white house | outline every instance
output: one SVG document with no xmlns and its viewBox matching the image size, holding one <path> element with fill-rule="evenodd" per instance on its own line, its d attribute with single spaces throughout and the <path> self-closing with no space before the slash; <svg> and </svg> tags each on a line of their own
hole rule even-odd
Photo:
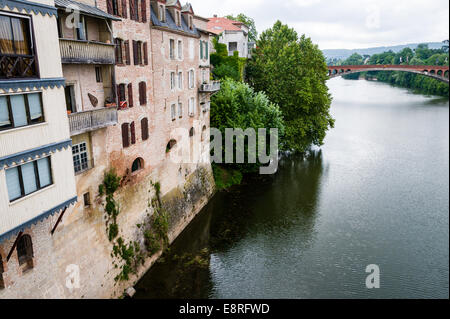
<svg viewBox="0 0 450 319">
<path fill-rule="evenodd" d="M 239 51 L 239 57 L 248 58 L 249 56 L 249 52 L 248 35 L 249 29 L 246 25 L 241 22 L 232 20 L 225 18 L 215 16 L 209 19 L 208 26 L 208 31 L 215 34 L 219 36 L 219 42 L 227 45 L 229 55 L 233 55 L 235 51 Z"/>
</svg>

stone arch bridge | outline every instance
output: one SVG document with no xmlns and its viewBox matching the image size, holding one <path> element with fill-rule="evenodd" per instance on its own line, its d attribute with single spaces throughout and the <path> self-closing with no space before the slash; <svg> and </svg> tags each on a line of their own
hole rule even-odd
<svg viewBox="0 0 450 319">
<path fill-rule="evenodd" d="M 409 72 L 419 74 L 433 78 L 448 84 L 449 82 L 449 66 L 430 66 L 408 65 L 342 65 L 340 66 L 328 66 L 329 77 L 332 78 L 350 74 L 363 72 L 368 71 L 398 71 Z"/>
</svg>

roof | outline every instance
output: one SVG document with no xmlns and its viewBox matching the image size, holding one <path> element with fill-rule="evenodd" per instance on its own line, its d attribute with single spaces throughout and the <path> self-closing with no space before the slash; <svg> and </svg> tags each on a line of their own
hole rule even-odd
<svg viewBox="0 0 450 319">
<path fill-rule="evenodd" d="M 243 25 L 243 23 L 238 21 L 236 21 L 221 17 L 212 17 L 214 18 L 209 18 L 208 27 L 208 31 L 209 31 L 215 34 L 219 34 L 223 32 L 224 31 L 243 31 L 239 26 Z"/>
<path fill-rule="evenodd" d="M 63 8 L 79 8 L 80 12 L 86 15 L 95 17 L 100 18 L 110 19 L 113 20 L 120 21 L 121 19 L 105 12 L 96 7 L 92 6 L 82 3 L 71 0 L 54 0 L 55 4 L 56 7 Z"/>
<path fill-rule="evenodd" d="M 180 28 L 175 22 L 169 10 L 167 8 L 166 11 L 166 21 L 164 22 L 160 21 L 158 18 L 156 13 L 154 12 L 153 7 L 150 6 L 151 12 L 151 21 L 154 26 L 163 27 L 165 27 L 174 31 L 183 32 L 191 35 L 196 37 L 200 37 L 200 35 L 197 29 L 194 24 L 192 31 L 191 29 L 190 29 L 183 18 L 181 20 L 181 24 Z"/>
<path fill-rule="evenodd" d="M 182 5 L 182 10 L 180 11 L 185 12 L 187 12 L 193 14 L 194 14 L 194 12 L 191 4 L 190 3 L 186 3 L 183 7 Z"/>
</svg>

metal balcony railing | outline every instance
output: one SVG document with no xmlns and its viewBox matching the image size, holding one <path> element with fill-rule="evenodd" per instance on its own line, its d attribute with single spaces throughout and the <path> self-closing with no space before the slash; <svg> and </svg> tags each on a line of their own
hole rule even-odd
<svg viewBox="0 0 450 319">
<path fill-rule="evenodd" d="M 93 64 L 115 64 L 115 48 L 114 44 L 110 44 L 97 42 L 84 41 L 68 39 L 60 39 L 60 50 L 62 61 L 62 63 Z"/>
<path fill-rule="evenodd" d="M 199 90 L 199 92 L 204 93 L 212 93 L 216 92 L 220 90 L 220 81 L 213 81 L 213 82 L 201 84 Z"/>
<path fill-rule="evenodd" d="M 118 122 L 117 108 L 112 107 L 95 110 L 82 112 L 73 113 L 68 115 L 69 119 L 70 130 L 71 136 L 72 136 L 110 126 L 117 124 Z"/>
</svg>

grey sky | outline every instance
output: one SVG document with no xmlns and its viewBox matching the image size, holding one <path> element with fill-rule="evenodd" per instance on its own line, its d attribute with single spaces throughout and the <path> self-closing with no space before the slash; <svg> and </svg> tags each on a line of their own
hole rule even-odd
<svg viewBox="0 0 450 319">
<path fill-rule="evenodd" d="M 315 0 L 189 0 L 196 14 L 210 18 L 214 14 L 221 16 L 229 14 L 237 14 L 241 12 L 255 19 L 258 33 L 272 26 L 274 22 L 278 19 L 294 28 L 301 34 L 307 34 L 321 49 L 344 48 L 348 49 L 421 42 L 438 42 L 449 38 L 449 5 L 448 0 Z"/>
</svg>

